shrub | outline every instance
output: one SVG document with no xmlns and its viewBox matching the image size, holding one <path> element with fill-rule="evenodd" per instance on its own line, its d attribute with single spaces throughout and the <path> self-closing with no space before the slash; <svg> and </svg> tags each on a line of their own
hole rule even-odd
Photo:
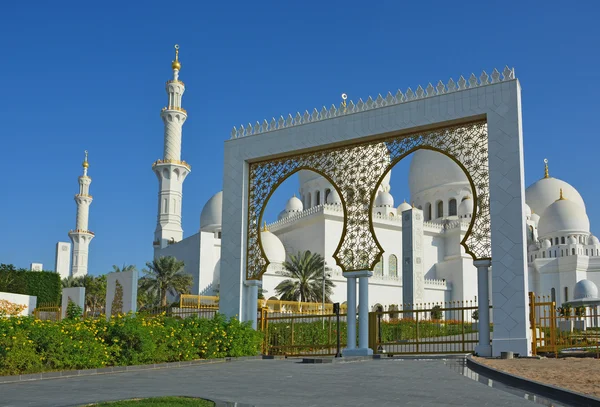
<svg viewBox="0 0 600 407">
<path fill-rule="evenodd" d="M 441 320 L 443 316 L 443 314 L 441 310 L 441 306 L 437 305 L 431 308 L 431 319 L 434 320 Z"/>
<path fill-rule="evenodd" d="M 69 296 L 68 301 L 68 303 L 66 313 L 66 318 L 71 320 L 78 319 L 83 315 L 83 309 L 78 305 L 73 302 Z"/>
<path fill-rule="evenodd" d="M 36 272 L 23 269 L 17 269 L 10 265 L 0 264 L 0 291 L 28 295 L 37 297 L 37 303 L 51 303 L 58 304 L 61 294 L 61 281 L 58 273 L 48 271 Z"/>
<path fill-rule="evenodd" d="M 397 319 L 399 315 L 399 309 L 398 305 L 394 304 L 391 304 L 388 308 L 389 313 L 389 317 L 392 319 Z"/>
<path fill-rule="evenodd" d="M 27 308 L 27 306 L 23 304 L 17 304 L 10 302 L 6 300 L 0 300 L 0 317 L 9 317 L 18 316 L 21 312 Z"/>
<path fill-rule="evenodd" d="M 212 319 L 200 319 L 194 316 L 184 319 L 167 317 L 163 314 L 158 316 L 148 316 L 139 314 L 114 316 L 107 322 L 105 318 L 91 319 L 68 319 L 58 322 L 36 320 L 30 317 L 0 318 L 0 375 L 33 373 L 43 371 L 96 368 L 110 366 L 169 362 L 220 357 L 257 355 L 262 342 L 262 334 L 252 329 L 249 323 L 242 323 L 235 319 L 228 319 L 218 314 Z"/>
</svg>

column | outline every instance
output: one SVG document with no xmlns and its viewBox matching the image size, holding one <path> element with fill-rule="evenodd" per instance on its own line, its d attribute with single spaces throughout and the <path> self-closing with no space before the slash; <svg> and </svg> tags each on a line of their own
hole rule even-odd
<svg viewBox="0 0 600 407">
<path fill-rule="evenodd" d="M 373 354 L 373 350 L 368 347 L 368 334 L 369 330 L 368 319 L 369 310 L 368 289 L 368 278 L 373 275 L 372 271 L 368 270 L 344 273 L 347 280 L 347 290 L 348 296 L 347 300 L 348 308 L 348 315 L 347 319 L 348 323 L 347 335 L 348 345 L 343 351 L 343 356 L 368 356 Z M 356 281 L 357 277 L 359 281 L 359 347 L 356 347 L 356 330 L 355 326 L 356 316 Z"/>
<path fill-rule="evenodd" d="M 369 332 L 368 319 L 369 310 L 368 289 L 368 280 L 369 276 L 363 276 L 359 278 L 359 347 L 359 351 L 366 351 L 366 355 L 372 355 L 373 351 L 368 346 L 368 336 Z"/>
<path fill-rule="evenodd" d="M 347 346 L 345 350 L 344 348 L 343 354 L 345 354 L 349 351 L 354 351 L 356 348 L 356 277 L 347 277 Z"/>
<path fill-rule="evenodd" d="M 478 271 L 478 278 L 477 282 L 478 286 L 478 310 L 479 318 L 478 322 L 479 334 L 479 342 L 474 351 L 480 356 L 487 357 L 492 357 L 492 348 L 490 344 L 489 291 L 489 280 L 488 275 L 491 264 L 491 260 L 475 260 L 474 264 Z"/>
<path fill-rule="evenodd" d="M 244 283 L 247 287 L 248 299 L 246 303 L 247 304 L 245 312 L 245 321 L 251 321 L 253 329 L 257 330 L 257 321 L 258 299 L 258 289 L 261 284 L 262 286 L 262 281 L 258 280 L 248 280 Z"/>
</svg>

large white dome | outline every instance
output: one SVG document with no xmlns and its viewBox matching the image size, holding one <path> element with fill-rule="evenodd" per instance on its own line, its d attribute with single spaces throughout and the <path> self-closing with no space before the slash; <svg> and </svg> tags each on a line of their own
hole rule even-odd
<svg viewBox="0 0 600 407">
<path fill-rule="evenodd" d="M 585 212 L 585 204 L 579 192 L 572 186 L 566 182 L 556 178 L 549 177 L 547 178 L 542 178 L 528 187 L 525 192 L 526 203 L 530 206 L 531 210 L 541 216 L 548 207 L 555 202 L 559 194 L 559 191 L 562 189 L 564 197 L 570 201 L 579 204 Z"/>
<path fill-rule="evenodd" d="M 412 209 L 412 206 L 405 201 L 403 203 L 399 205 L 397 209 L 397 213 L 400 214 L 405 211 L 408 210 Z"/>
<path fill-rule="evenodd" d="M 426 149 L 419 149 L 413 155 L 409 169 L 409 185 L 411 197 L 414 200 L 417 195 L 422 192 L 435 187 L 460 184 L 470 186 L 467 177 L 462 168 L 451 159 L 445 155 L 435 151 Z"/>
<path fill-rule="evenodd" d="M 459 218 L 472 218 L 473 211 L 474 205 L 473 199 L 469 196 L 468 196 L 459 204 L 457 213 L 458 213 Z"/>
<path fill-rule="evenodd" d="M 222 191 L 221 191 L 211 197 L 202 210 L 200 217 L 200 231 L 213 232 L 221 229 L 222 223 Z"/>
<path fill-rule="evenodd" d="M 261 239 L 261 243 L 266 256 L 270 263 L 283 263 L 286 259 L 286 254 L 285 249 L 282 243 L 278 237 L 269 231 L 263 230 L 260 235 Z"/>
<path fill-rule="evenodd" d="M 538 225 L 538 233 L 541 238 L 546 237 L 550 235 L 558 233 L 562 234 L 567 233 L 589 233 L 590 225 L 589 219 L 583 207 L 577 203 L 567 199 L 559 199 L 546 208 L 540 218 Z"/>
<path fill-rule="evenodd" d="M 574 300 L 591 298 L 598 299 L 598 289 L 595 283 L 587 279 L 583 279 L 576 283 L 574 288 L 573 295 Z"/>
</svg>

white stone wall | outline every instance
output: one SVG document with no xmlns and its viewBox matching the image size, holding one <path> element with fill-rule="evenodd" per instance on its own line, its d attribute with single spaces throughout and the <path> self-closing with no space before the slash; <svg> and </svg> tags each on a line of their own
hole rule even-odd
<svg viewBox="0 0 600 407">
<path fill-rule="evenodd" d="M 133 271 L 121 272 L 114 272 L 107 274 L 106 309 L 106 314 L 107 320 L 109 320 L 112 312 L 112 304 L 115 294 L 117 279 L 123 288 L 123 306 L 122 310 L 125 314 L 129 312 L 136 312 L 137 308 L 138 270 L 131 270 Z"/>
<path fill-rule="evenodd" d="M 71 247 L 71 243 L 65 242 L 57 242 L 56 246 L 55 261 L 55 272 L 60 274 L 61 279 L 68 278 L 70 274 Z"/>
<path fill-rule="evenodd" d="M 66 317 L 66 313 L 69 299 L 77 305 L 81 307 L 82 311 L 85 311 L 85 287 L 72 287 L 68 288 L 62 288 L 61 314 L 63 319 Z"/>
<path fill-rule="evenodd" d="M 22 316 L 27 316 L 32 315 L 37 305 L 37 296 L 31 296 L 19 294 L 3 292 L 0 292 L 0 300 L 5 300 L 10 302 L 14 304 L 23 305 L 27 307 L 18 315 Z"/>
<path fill-rule="evenodd" d="M 433 87 L 431 92 L 420 92 L 415 99 L 401 103 L 289 127 L 283 123 L 279 129 L 252 136 L 231 139 L 225 143 L 224 168 L 222 278 L 228 285 L 221 287 L 221 312 L 230 315 L 241 315 L 244 294 L 243 281 L 245 277 L 246 235 L 248 184 L 248 161 L 301 150 L 309 150 L 332 144 L 359 140 L 373 135 L 412 129 L 419 126 L 436 125 L 453 120 L 464 121 L 485 117 L 488 123 L 493 271 L 492 277 L 494 312 L 494 356 L 507 349 L 525 355 L 530 354 L 530 338 L 527 301 L 528 289 L 527 267 L 525 255 L 524 192 L 520 86 L 518 80 L 512 78 L 512 74 L 508 69 L 504 81 L 498 82 L 499 75 L 490 82 L 488 75 L 482 75 L 485 86 L 480 86 L 475 75 L 469 82 L 471 87 L 427 97 L 437 93 Z M 234 131 L 234 138 L 240 132 Z"/>
</svg>

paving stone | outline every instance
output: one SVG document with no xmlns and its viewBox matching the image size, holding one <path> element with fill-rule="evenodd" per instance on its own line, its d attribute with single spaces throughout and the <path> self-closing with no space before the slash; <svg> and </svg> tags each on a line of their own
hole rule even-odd
<svg viewBox="0 0 600 407">
<path fill-rule="evenodd" d="M 256 406 L 390 406 L 425 406 L 429 407 L 456 406 L 536 406 L 533 402 L 472 380 L 452 370 L 441 360 L 368 360 L 355 363 L 331 363 L 301 364 L 299 359 L 275 360 L 252 359 L 227 363 L 201 364 L 176 368 L 129 371 L 120 373 L 25 382 L 0 384 L 0 406 L 26 406 L 37 407 L 79 406 L 90 403 L 141 397 L 150 397 L 174 395 L 199 397 Z"/>
</svg>

